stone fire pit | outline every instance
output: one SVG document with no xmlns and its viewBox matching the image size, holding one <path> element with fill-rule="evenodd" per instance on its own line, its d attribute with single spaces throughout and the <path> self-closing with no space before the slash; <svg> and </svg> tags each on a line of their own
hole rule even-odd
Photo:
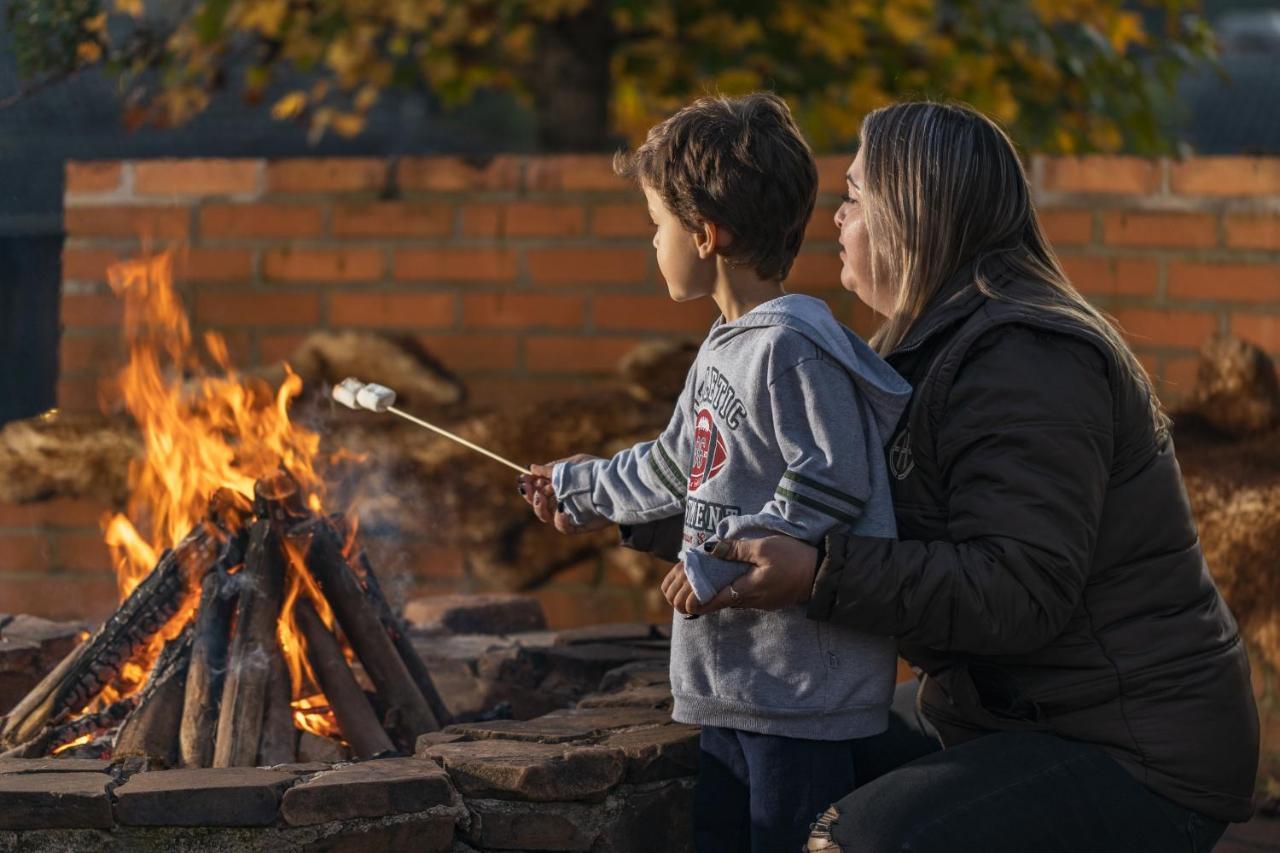
<svg viewBox="0 0 1280 853">
<path fill-rule="evenodd" d="M 691 850 L 692 785 L 697 763 L 697 728 L 671 722 L 667 675 L 668 629 L 635 623 L 549 632 L 535 600 L 516 596 L 462 596 L 413 601 L 405 612 L 415 626 L 415 642 L 456 719 L 472 719 L 420 737 L 414 756 L 357 762 L 307 762 L 266 768 L 149 769 L 135 761 L 111 762 L 82 758 L 0 759 L 0 850 L 62 851 L 139 850 L 401 850 L 462 852 L 491 850 L 616 851 Z M 18 653 L 46 668 L 57 662 L 57 654 L 40 655 L 40 640 L 12 641 L 0 627 L 0 674 Z M 42 623 L 38 633 L 52 643 L 78 634 L 82 626 Z"/>
</svg>

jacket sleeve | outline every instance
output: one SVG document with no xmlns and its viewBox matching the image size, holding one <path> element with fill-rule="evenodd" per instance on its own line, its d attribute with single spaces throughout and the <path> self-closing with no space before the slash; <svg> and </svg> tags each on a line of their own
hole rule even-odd
<svg viewBox="0 0 1280 853">
<path fill-rule="evenodd" d="M 901 541 L 836 535 L 829 538 L 826 558 L 820 567 L 809 608 L 811 616 L 935 649 L 985 654 L 1032 652 L 1060 634 L 1080 600 L 1090 567 L 1109 481 L 1114 431 L 1112 398 L 1103 356 L 1085 341 L 1006 325 L 976 342 L 957 374 L 937 427 L 937 461 L 946 498 L 948 536 L 940 541 Z"/>
<path fill-rule="evenodd" d="M 682 513 L 685 500 L 692 441 L 689 416 L 695 371 L 691 368 L 673 414 L 667 426 L 655 440 L 644 442 L 619 452 L 609 459 L 596 459 L 573 463 L 558 463 L 553 470 L 552 484 L 565 512 L 577 525 L 596 518 L 605 518 L 616 523 L 631 525 L 640 524 Z"/>
<path fill-rule="evenodd" d="M 726 518 L 718 524 L 713 539 L 750 539 L 781 533 L 813 544 L 832 531 L 849 529 L 859 518 L 870 495 L 867 437 L 856 392 L 842 367 L 818 356 L 805 360 L 776 377 L 770 385 L 769 393 L 775 444 L 787 467 L 768 502 L 755 513 Z M 750 568 L 747 564 L 717 559 L 697 548 L 684 554 L 685 570 L 695 595 L 704 603 Z"/>
</svg>

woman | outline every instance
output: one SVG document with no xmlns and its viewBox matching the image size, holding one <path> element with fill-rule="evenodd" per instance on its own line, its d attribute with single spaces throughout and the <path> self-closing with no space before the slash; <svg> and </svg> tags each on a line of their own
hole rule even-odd
<svg viewBox="0 0 1280 853">
<path fill-rule="evenodd" d="M 865 741 L 859 766 L 881 768 L 828 811 L 815 828 L 809 849 L 836 851 L 1210 850 L 1229 822 L 1248 819 L 1257 758 L 1257 721 L 1246 658 L 1234 621 L 1207 573 L 1167 427 L 1147 377 L 1121 338 L 1068 282 L 1038 223 L 1023 170 L 1010 141 L 993 123 L 966 107 L 910 102 L 868 115 L 837 219 L 845 286 L 886 319 L 872 343 L 916 390 L 889 448 L 899 540 L 832 535 L 816 547 L 783 537 L 720 543 L 717 555 L 753 564 L 753 569 L 708 606 L 677 598 L 675 609 L 694 614 L 726 606 L 774 608 L 807 602 L 809 617 L 897 637 L 900 654 L 922 675 L 915 709 L 903 701 L 886 734 Z M 631 544 L 654 549 L 666 531 L 659 525 L 630 531 Z"/>
</svg>

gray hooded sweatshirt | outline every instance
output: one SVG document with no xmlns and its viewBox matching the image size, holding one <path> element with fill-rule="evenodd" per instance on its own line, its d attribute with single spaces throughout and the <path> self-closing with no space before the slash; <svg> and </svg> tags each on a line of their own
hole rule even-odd
<svg viewBox="0 0 1280 853">
<path fill-rule="evenodd" d="M 684 513 L 684 567 L 696 597 L 705 602 L 749 568 L 746 564 L 719 560 L 706 553 L 707 543 L 726 538 L 747 539 L 782 533 L 814 544 L 832 530 L 892 539 L 896 534 L 884 449 L 911 394 L 908 384 L 858 337 L 835 320 L 824 301 L 804 295 L 785 295 L 764 303 L 733 322 L 716 321 L 696 357 L 670 423 L 656 440 L 642 443 L 609 458 L 557 464 L 552 475 L 556 496 L 576 524 L 601 516 L 620 524 L 638 524 Z M 776 611 L 725 609 L 694 620 L 674 618 L 671 663 L 674 720 L 798 738 L 840 740 L 876 734 L 886 728 L 896 666 L 894 640 L 807 619 L 802 605 Z"/>
</svg>

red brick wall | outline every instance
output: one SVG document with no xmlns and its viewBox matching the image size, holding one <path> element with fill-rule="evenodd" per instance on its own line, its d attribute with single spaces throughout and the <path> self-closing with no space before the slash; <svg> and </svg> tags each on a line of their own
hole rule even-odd
<svg viewBox="0 0 1280 853">
<path fill-rule="evenodd" d="M 398 159 L 204 160 L 72 163 L 68 166 L 59 402 L 67 410 L 95 409 L 121 356 L 118 306 L 104 284 L 106 263 L 137 250 L 141 234 L 153 245 L 178 244 L 181 287 L 197 329 L 217 329 L 226 336 L 234 358 L 242 365 L 278 360 L 314 328 L 379 328 L 414 334 L 464 378 L 480 402 L 539 397 L 606 381 L 618 355 L 651 336 L 693 336 L 705 329 L 714 309 L 708 304 L 675 305 L 666 298 L 649 243 L 651 232 L 639 191 L 613 175 L 605 156 L 501 157 L 477 164 L 450 157 Z M 1177 162 L 1114 157 L 1035 159 L 1031 173 L 1044 222 L 1076 285 L 1119 320 L 1170 403 L 1186 392 L 1194 375 L 1194 348 L 1213 331 L 1233 331 L 1280 353 L 1280 158 L 1203 158 Z M 0 509 L 0 610 L 83 616 L 85 602 L 109 593 L 103 549 L 91 549 L 97 517 Z M 870 313 L 840 288 L 832 219 L 848 157 L 821 157 L 821 197 L 789 286 L 828 298 L 837 315 L 865 334 L 874 327 Z M 580 582 L 605 594 L 614 580 L 603 570 Z"/>
</svg>

